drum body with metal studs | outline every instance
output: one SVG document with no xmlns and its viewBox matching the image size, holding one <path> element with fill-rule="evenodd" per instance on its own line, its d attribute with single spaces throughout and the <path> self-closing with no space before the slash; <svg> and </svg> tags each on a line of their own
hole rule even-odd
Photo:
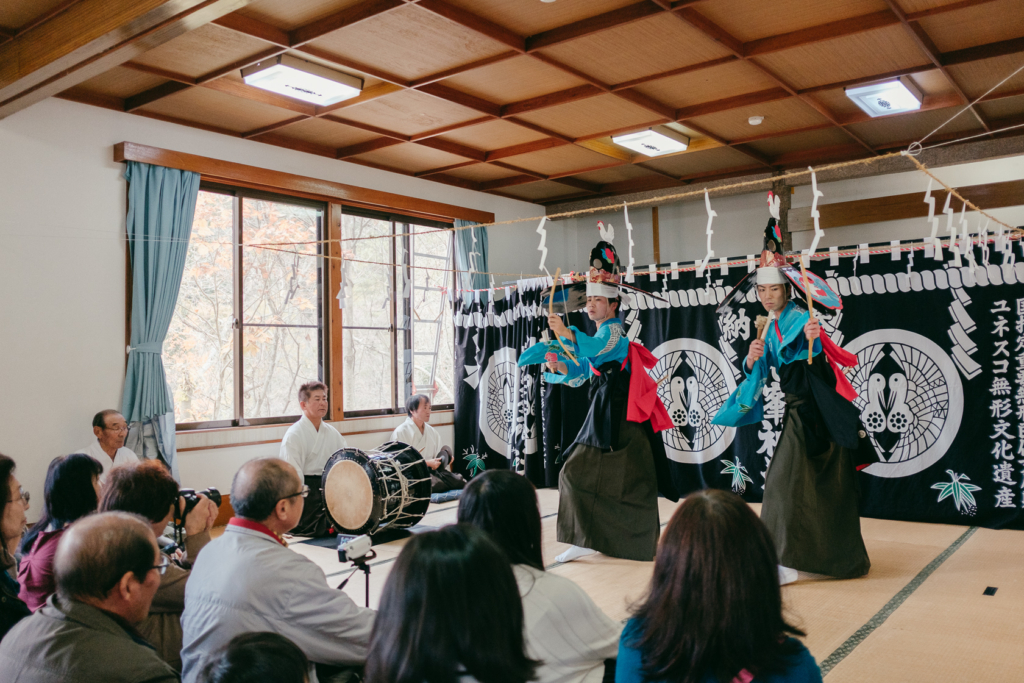
<svg viewBox="0 0 1024 683">
<path fill-rule="evenodd" d="M 339 532 L 347 534 L 373 534 L 389 528 L 403 528 L 413 526 L 421 520 L 429 505 L 431 491 L 430 472 L 420 453 L 410 446 L 400 442 L 389 442 L 369 451 L 348 447 L 335 452 L 326 463 L 322 478 L 322 499 L 327 516 Z"/>
</svg>

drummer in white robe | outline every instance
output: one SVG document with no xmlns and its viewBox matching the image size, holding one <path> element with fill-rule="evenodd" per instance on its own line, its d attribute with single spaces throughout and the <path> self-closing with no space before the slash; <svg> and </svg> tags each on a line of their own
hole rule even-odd
<svg viewBox="0 0 1024 683">
<path fill-rule="evenodd" d="M 391 436 L 391 440 L 408 444 L 420 452 L 431 471 L 432 493 L 441 493 L 456 489 L 463 489 L 466 483 L 461 476 L 450 471 L 453 458 L 451 449 L 442 444 L 440 434 L 429 424 L 431 405 L 429 397 L 423 394 L 416 394 L 406 401 L 407 419 L 395 429 Z"/>
<path fill-rule="evenodd" d="M 323 420 L 328 410 L 327 386 L 321 382 L 316 381 L 303 384 L 297 393 L 303 416 L 288 429 L 282 440 L 279 457 L 292 465 L 309 488 L 309 492 L 299 524 L 292 533 L 301 536 L 323 536 L 328 534 L 329 522 L 322 504 L 321 482 L 324 468 L 329 458 L 337 451 L 347 447 L 346 440 L 334 427 Z"/>
<path fill-rule="evenodd" d="M 88 455 L 100 462 L 103 467 L 103 471 L 99 478 L 100 485 L 104 483 L 107 475 L 114 467 L 139 461 L 138 456 L 131 450 L 124 446 L 128 430 L 127 422 L 121 413 L 112 409 L 107 409 L 96 414 L 93 419 L 93 431 L 95 438 L 91 444 L 78 452 Z"/>
</svg>

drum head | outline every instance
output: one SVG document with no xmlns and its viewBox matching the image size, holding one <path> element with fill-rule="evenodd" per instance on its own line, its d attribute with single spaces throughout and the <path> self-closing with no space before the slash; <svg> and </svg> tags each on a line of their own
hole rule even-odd
<svg viewBox="0 0 1024 683">
<path fill-rule="evenodd" d="M 374 509 L 374 488 L 369 475 L 364 466 L 365 456 L 355 454 L 339 453 L 332 457 L 325 469 L 322 485 L 323 489 L 324 505 L 330 517 L 342 531 L 360 533 L 370 524 Z"/>
</svg>

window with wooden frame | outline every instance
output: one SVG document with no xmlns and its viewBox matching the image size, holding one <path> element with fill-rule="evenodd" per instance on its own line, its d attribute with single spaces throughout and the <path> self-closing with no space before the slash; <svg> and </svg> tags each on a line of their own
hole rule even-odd
<svg viewBox="0 0 1024 683">
<path fill-rule="evenodd" d="M 343 313 L 344 411 L 346 416 L 403 413 L 406 400 L 414 394 L 426 394 L 435 408 L 451 408 L 454 402 L 454 330 L 451 306 L 446 294 L 453 279 L 453 242 L 449 224 L 342 207 L 342 250 L 344 255 L 345 309 Z"/>
<path fill-rule="evenodd" d="M 299 416 L 297 386 L 317 378 L 329 385 L 330 419 L 403 413 L 406 398 L 418 392 L 430 395 L 434 409 L 454 407 L 454 322 L 448 293 L 454 281 L 453 234 L 449 229 L 456 217 L 483 224 L 495 220 L 489 212 L 122 141 L 113 147 L 114 162 L 135 161 L 200 173 L 202 184 L 177 307 L 164 346 L 164 363 L 180 430 L 292 422 Z M 345 282 L 344 311 L 339 305 L 340 284 Z"/>
<path fill-rule="evenodd" d="M 322 244 L 326 204 L 293 197 L 203 183 L 201 187 L 175 313 L 164 346 L 164 363 L 168 383 L 174 397 L 176 422 L 197 428 L 293 421 L 300 413 L 296 391 L 302 383 L 325 378 L 325 340 Z"/>
</svg>

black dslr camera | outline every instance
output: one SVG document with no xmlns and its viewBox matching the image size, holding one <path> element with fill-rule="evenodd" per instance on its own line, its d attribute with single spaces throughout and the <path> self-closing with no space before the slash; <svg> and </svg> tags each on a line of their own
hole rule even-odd
<svg viewBox="0 0 1024 683">
<path fill-rule="evenodd" d="M 201 499 L 199 495 L 204 495 L 208 498 L 219 508 L 223 499 L 217 488 L 210 487 L 202 491 L 197 492 L 193 489 L 179 489 L 179 496 L 184 502 L 183 506 L 175 504 L 174 513 L 175 541 L 180 545 L 184 540 L 184 530 L 185 520 L 188 515 L 199 503 Z"/>
</svg>

